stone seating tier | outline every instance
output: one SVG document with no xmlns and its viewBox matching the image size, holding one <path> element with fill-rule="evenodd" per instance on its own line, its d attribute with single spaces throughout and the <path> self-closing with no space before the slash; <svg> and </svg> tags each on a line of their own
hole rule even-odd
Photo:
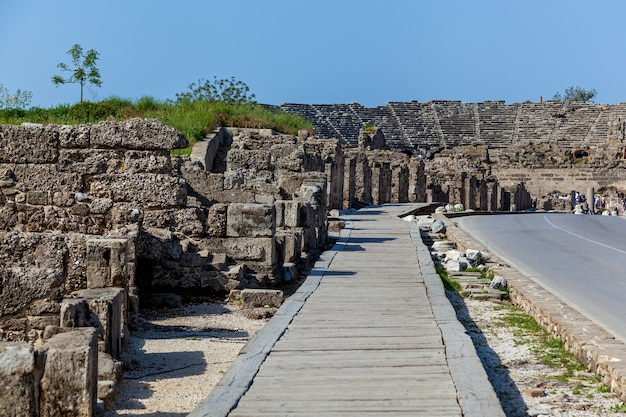
<svg viewBox="0 0 626 417">
<path fill-rule="evenodd" d="M 374 108 L 367 108 L 357 103 L 325 105 L 284 104 L 280 106 L 283 110 L 301 115 L 312 122 L 320 138 L 337 138 L 344 144 L 351 146 L 358 144 L 358 130 L 365 124 L 371 124 L 381 129 L 390 148 L 399 150 L 422 148 L 442 149 L 448 147 L 483 143 L 492 148 L 503 148 L 517 142 L 549 142 L 558 144 L 561 148 L 574 148 L 582 146 L 596 146 L 603 143 L 607 137 L 609 121 L 615 119 L 626 121 L 626 103 L 612 105 L 566 101 L 530 102 L 507 104 L 502 101 L 487 101 L 480 103 L 438 100 L 425 103 L 412 102 L 393 102 Z"/>
</svg>

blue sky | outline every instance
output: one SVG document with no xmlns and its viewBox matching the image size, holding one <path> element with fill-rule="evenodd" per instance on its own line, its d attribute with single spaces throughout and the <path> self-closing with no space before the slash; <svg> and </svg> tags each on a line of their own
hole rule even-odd
<svg viewBox="0 0 626 417">
<path fill-rule="evenodd" d="M 115 96 L 132 99 L 149 96 L 162 100 L 172 98 L 197 79 L 235 78 L 246 83 L 259 102 L 270 104 L 293 103 L 325 104 L 358 102 L 370 108 L 394 101 L 460 100 L 466 102 L 505 100 L 509 103 L 547 99 L 571 86 L 597 90 L 596 103 L 615 103 L 626 101 L 626 1 L 618 0 L 474 0 L 219 0 L 106 0 L 0 0 L 0 83 L 12 92 L 19 88 L 33 92 L 32 105 L 46 107 L 79 101 L 78 85 L 54 86 L 49 79 L 60 72 L 56 67 L 59 62 L 71 63 L 67 51 L 76 43 L 99 52 L 102 87 L 85 92 L 86 99 L 97 100 Z"/>
</svg>

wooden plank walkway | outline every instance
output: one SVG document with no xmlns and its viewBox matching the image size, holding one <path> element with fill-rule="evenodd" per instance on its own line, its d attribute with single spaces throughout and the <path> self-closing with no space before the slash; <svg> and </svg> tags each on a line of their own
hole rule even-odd
<svg viewBox="0 0 626 417">
<path fill-rule="evenodd" d="M 441 282 L 434 274 L 429 254 L 419 239 L 419 230 L 396 217 L 411 206 L 386 205 L 363 209 L 349 217 L 352 228 L 344 232 L 344 237 L 330 253 L 325 253 L 303 285 L 270 322 L 249 344 L 220 384 L 189 416 L 209 416 L 249 417 L 256 416 L 472 416 L 504 416 L 472 347 L 467 354 L 468 340 L 443 294 Z M 426 280 L 422 271 L 426 265 L 431 268 Z M 432 291 L 437 304 L 448 304 L 433 309 Z M 450 348 L 446 350 L 446 338 L 450 338 Z M 456 371 L 450 368 L 458 364 Z"/>
</svg>

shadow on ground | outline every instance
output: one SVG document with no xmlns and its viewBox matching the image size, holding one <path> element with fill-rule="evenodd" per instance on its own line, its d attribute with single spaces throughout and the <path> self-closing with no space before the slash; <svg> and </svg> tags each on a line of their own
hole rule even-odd
<svg viewBox="0 0 626 417">
<path fill-rule="evenodd" d="M 446 295 L 455 309 L 458 320 L 464 325 L 467 333 L 471 338 L 475 347 L 478 356 L 497 395 L 503 410 L 507 417 L 528 417 L 528 410 L 525 402 L 515 383 L 510 376 L 506 366 L 502 363 L 500 358 L 496 352 L 490 347 L 483 333 L 470 316 L 463 298 L 456 292 L 450 291 L 446 291 Z"/>
</svg>

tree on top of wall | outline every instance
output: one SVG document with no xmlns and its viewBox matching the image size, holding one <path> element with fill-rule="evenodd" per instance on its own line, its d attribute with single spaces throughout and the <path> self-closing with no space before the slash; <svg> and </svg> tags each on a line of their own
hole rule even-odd
<svg viewBox="0 0 626 417">
<path fill-rule="evenodd" d="M 80 102 L 83 102 L 83 89 L 86 84 L 91 84 L 100 87 L 102 83 L 100 79 L 100 73 L 96 63 L 99 57 L 99 53 L 95 50 L 91 49 L 85 52 L 80 44 L 76 44 L 66 53 L 72 57 L 72 64 L 68 65 L 64 63 L 60 63 L 56 66 L 63 71 L 71 74 L 67 79 L 59 75 L 54 75 L 51 80 L 55 85 L 66 84 L 80 84 Z"/>
<path fill-rule="evenodd" d="M 553 100 L 561 100 L 566 101 L 568 100 L 573 101 L 588 102 L 592 102 L 594 97 L 597 95 L 596 89 L 586 90 L 578 86 L 571 86 L 566 88 L 563 96 L 558 92 L 554 95 Z"/>
</svg>

